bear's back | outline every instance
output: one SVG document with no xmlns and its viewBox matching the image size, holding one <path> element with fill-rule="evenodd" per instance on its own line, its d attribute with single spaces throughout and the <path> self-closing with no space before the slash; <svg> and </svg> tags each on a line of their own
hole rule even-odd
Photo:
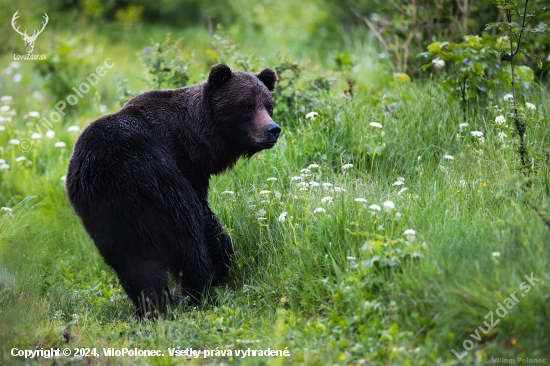
<svg viewBox="0 0 550 366">
<path fill-rule="evenodd" d="M 158 129 L 146 119 L 138 108 L 128 107 L 114 114 L 104 116 L 91 123 L 80 135 L 75 145 L 69 164 L 66 185 L 68 195 L 70 200 L 79 198 L 84 193 L 98 199 L 102 197 L 105 192 L 116 187 L 119 182 L 130 181 L 138 179 L 146 179 L 150 171 L 148 165 L 159 159 L 170 159 L 170 154 Z M 121 183 L 120 188 L 125 187 Z"/>
</svg>

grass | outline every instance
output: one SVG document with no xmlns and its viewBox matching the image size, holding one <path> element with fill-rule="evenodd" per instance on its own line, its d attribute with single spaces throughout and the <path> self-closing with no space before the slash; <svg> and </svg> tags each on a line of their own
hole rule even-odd
<svg viewBox="0 0 550 366">
<path fill-rule="evenodd" d="M 353 101 L 337 91 L 319 96 L 316 118 L 305 119 L 307 111 L 295 113 L 286 123 L 278 146 L 239 163 L 231 172 L 211 179 L 210 204 L 233 239 L 237 255 L 226 282 L 214 289 L 219 303 L 192 308 L 171 306 L 171 320 L 135 322 L 133 311 L 112 270 L 104 264 L 66 199 L 63 180 L 72 148 L 79 133 L 66 131 L 69 124 L 82 127 L 99 116 L 98 104 L 107 104 L 110 112 L 115 111 L 113 73 L 102 78 L 100 91 L 53 128 L 57 137 L 37 140 L 30 151 L 22 153 L 7 141 L 27 136 L 32 117 L 22 117 L 31 110 L 48 111 L 53 101 L 24 97 L 40 86 L 41 81 L 26 64 L 23 83 L 12 83 L 10 75 L 0 75 L 2 95 L 13 95 L 11 106 L 18 113 L 0 134 L 1 156 L 11 168 L 0 173 L 2 205 L 14 209 L 2 230 L 0 242 L 0 359 L 2 364 L 24 364 L 30 361 L 10 356 L 11 349 L 97 348 L 100 358 L 59 358 L 60 364 L 181 364 L 182 358 L 169 356 L 168 348 L 203 350 L 289 349 L 290 357 L 200 357 L 187 360 L 191 364 L 281 364 L 483 365 L 486 358 L 549 358 L 549 273 L 550 230 L 525 200 L 528 196 L 542 213 L 548 212 L 548 170 L 537 175 L 527 192 L 519 188 L 521 177 L 510 168 L 516 158 L 511 151 L 502 150 L 488 112 L 483 110 L 470 119 L 468 128 L 460 132 L 461 112 L 458 103 L 449 102 L 433 82 L 421 81 L 396 85 L 382 63 L 362 63 L 352 75 L 360 86 Z M 484 317 L 515 291 L 531 272 L 539 280 L 493 329 L 482 337 L 461 361 L 450 351 L 464 352 L 463 342 L 488 319 Z M 164 357 L 104 357 L 102 348 L 163 349 Z M 530 101 L 538 106 L 536 113 L 547 117 L 550 106 L 546 88 L 532 88 Z M 547 145 L 550 137 L 547 123 L 531 131 L 527 139 L 543 141 Z M 136 61 L 126 57 L 119 66 L 133 76 L 141 73 Z M 369 206 L 387 201 L 395 203 L 394 210 L 372 210 Z M 470 129 L 485 132 L 484 144 L 470 135 Z M 37 358 L 33 363 L 52 364 L 52 360 Z M 53 147 L 56 140 L 66 142 L 66 148 Z M 406 229 L 415 229 L 416 235 L 403 235 Z"/>
</svg>

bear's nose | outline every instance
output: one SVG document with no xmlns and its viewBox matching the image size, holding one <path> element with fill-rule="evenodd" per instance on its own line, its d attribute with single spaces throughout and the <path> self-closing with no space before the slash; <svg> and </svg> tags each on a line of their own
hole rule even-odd
<svg viewBox="0 0 550 366">
<path fill-rule="evenodd" d="M 267 133 L 273 137 L 274 139 L 278 139 L 281 129 L 277 124 L 271 123 L 270 123 L 267 128 Z"/>
</svg>

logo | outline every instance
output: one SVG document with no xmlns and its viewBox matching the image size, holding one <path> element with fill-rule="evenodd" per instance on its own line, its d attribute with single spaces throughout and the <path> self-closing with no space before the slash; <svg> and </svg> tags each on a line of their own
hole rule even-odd
<svg viewBox="0 0 550 366">
<path fill-rule="evenodd" d="M 26 49 L 27 55 L 14 55 L 14 59 L 27 59 L 25 60 L 34 59 L 46 59 L 46 55 L 36 56 L 31 54 L 34 48 L 35 42 L 37 38 L 42 32 L 48 23 L 49 18 L 47 14 L 44 15 L 45 22 L 41 23 L 43 24 L 42 29 L 38 30 L 34 30 L 31 36 L 27 35 L 27 29 L 23 32 L 19 31 L 19 26 L 16 25 L 16 20 L 19 16 L 17 10 L 16 13 L 13 15 L 11 23 L 14 30 L 19 34 L 20 34 L 25 43 L 25 47 Z"/>
</svg>

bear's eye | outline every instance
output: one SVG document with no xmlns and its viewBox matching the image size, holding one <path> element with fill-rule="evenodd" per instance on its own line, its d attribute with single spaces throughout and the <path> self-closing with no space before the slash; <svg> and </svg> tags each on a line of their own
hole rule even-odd
<svg viewBox="0 0 550 366">
<path fill-rule="evenodd" d="M 249 106 L 245 106 L 244 109 L 245 111 L 249 111 L 253 108 Z"/>
</svg>

